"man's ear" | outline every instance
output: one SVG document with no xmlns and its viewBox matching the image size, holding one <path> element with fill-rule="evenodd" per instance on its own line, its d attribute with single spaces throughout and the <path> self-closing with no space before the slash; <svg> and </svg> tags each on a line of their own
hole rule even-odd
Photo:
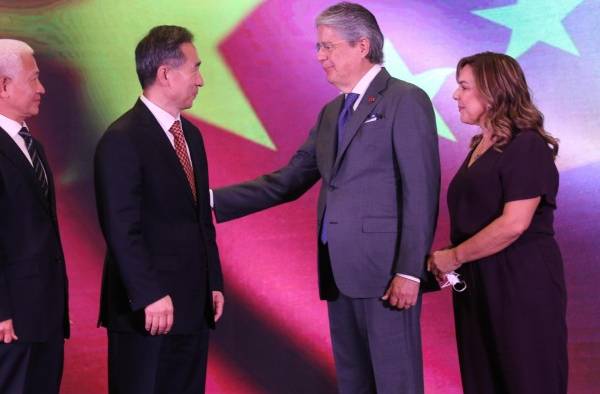
<svg viewBox="0 0 600 394">
<path fill-rule="evenodd" d="M 6 97 L 7 94 L 8 96 L 8 86 L 11 81 L 11 78 L 6 76 L 0 76 L 0 94 L 2 97 Z"/>
<path fill-rule="evenodd" d="M 155 82 L 162 86 L 168 85 L 169 81 L 168 79 L 168 75 L 169 67 L 166 65 L 162 65 L 158 67 Z"/>
<path fill-rule="evenodd" d="M 357 46 L 358 44 L 361 51 L 361 52 L 365 57 L 367 56 L 370 50 L 370 42 L 368 38 L 365 37 L 358 39 Z"/>
</svg>

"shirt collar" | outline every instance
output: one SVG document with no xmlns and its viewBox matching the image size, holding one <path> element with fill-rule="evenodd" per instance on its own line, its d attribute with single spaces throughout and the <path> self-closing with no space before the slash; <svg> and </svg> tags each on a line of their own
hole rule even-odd
<svg viewBox="0 0 600 394">
<path fill-rule="evenodd" d="M 352 93 L 356 93 L 359 94 L 359 100 L 360 100 L 376 76 L 382 68 L 382 66 L 378 64 L 374 64 L 365 74 L 358 82 L 352 90 Z"/>
<path fill-rule="evenodd" d="M 0 115 L 0 127 L 8 133 L 10 137 L 14 139 L 18 134 L 18 132 L 24 127 L 28 128 L 25 122 L 21 124 L 1 114 Z"/>
<path fill-rule="evenodd" d="M 140 99 L 146 106 L 150 111 L 156 119 L 161 127 L 167 133 L 171 127 L 176 120 L 180 121 L 180 114 L 177 115 L 177 117 L 173 117 L 172 115 L 155 104 L 147 98 L 142 94 L 140 97 Z"/>
</svg>

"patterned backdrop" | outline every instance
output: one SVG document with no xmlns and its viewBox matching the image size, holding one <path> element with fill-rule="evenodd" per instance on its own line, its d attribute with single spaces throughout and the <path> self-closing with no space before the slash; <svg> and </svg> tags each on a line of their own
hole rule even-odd
<svg viewBox="0 0 600 394">
<path fill-rule="evenodd" d="M 187 116 L 199 126 L 206 141 L 212 186 L 216 187 L 251 178 L 282 166 L 306 137 L 321 107 L 338 93 L 327 81 L 316 59 L 314 17 L 332 1 L 236 0 L 55 0 L 0 0 L 0 36 L 24 39 L 35 48 L 47 91 L 39 116 L 29 122 L 33 133 L 43 141 L 58 178 L 59 213 L 70 279 L 73 338 L 66 343 L 67 357 L 62 393 L 106 393 L 106 342 L 104 330 L 95 328 L 104 245 L 98 229 L 91 179 L 93 150 L 98 139 L 108 124 L 132 105 L 140 93 L 133 60 L 134 45 L 155 24 L 185 25 L 195 34 L 206 84 Z M 506 53 L 518 59 L 525 71 L 535 101 L 546 117 L 547 128 L 562 141 L 557 163 L 562 174 L 555 228 L 564 256 L 569 295 L 568 314 L 571 394 L 600 391 L 600 309 L 598 301 L 600 266 L 596 248 L 600 225 L 600 42 L 597 31 L 600 20 L 599 0 L 459 0 L 453 1 L 375 0 L 361 2 L 376 15 L 385 36 L 385 65 L 393 76 L 415 83 L 428 92 L 435 106 L 443 168 L 441 208 L 435 247 L 448 243 L 448 220 L 445 197 L 448 182 L 466 155 L 469 138 L 477 131 L 460 123 L 452 94 L 455 87 L 454 68 L 460 57 L 487 50 Z M 315 219 L 316 187 L 298 201 L 217 227 L 226 283 L 226 311 L 210 346 L 208 393 L 330 393 L 336 390 L 325 304 L 318 300 L 316 281 Z M 422 325 L 427 393 L 461 393 L 449 291 L 424 296 Z"/>
</svg>

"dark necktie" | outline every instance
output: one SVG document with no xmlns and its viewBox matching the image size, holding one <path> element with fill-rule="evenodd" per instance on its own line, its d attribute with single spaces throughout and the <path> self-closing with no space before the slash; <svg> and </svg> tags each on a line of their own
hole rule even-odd
<svg viewBox="0 0 600 394">
<path fill-rule="evenodd" d="M 45 197 L 48 198 L 49 189 L 47 175 L 44 167 L 39 155 L 39 153 L 36 147 L 36 143 L 33 139 L 27 128 L 23 127 L 18 133 L 23 139 L 25 143 L 32 162 L 33 167 L 36 180 L 37 180 Z"/>
<path fill-rule="evenodd" d="M 344 104 L 342 109 L 338 117 L 337 126 L 337 155 L 339 155 L 342 146 L 344 135 L 345 129 L 344 131 L 345 126 L 353 111 L 353 106 L 360 94 L 354 93 L 348 93 L 345 98 Z M 326 244 L 328 240 L 327 236 L 328 220 L 327 210 L 325 206 L 325 210 L 321 230 L 320 238 L 322 243 Z"/>
<path fill-rule="evenodd" d="M 187 151 L 185 139 L 181 125 L 180 121 L 176 120 L 168 131 L 174 136 L 174 143 L 176 154 L 181 164 L 186 176 L 189 185 L 191 189 L 193 196 L 195 202 L 196 200 L 196 190 L 194 176 L 192 167 L 190 159 Z"/>
<path fill-rule="evenodd" d="M 337 128 L 337 135 L 338 139 L 337 148 L 337 154 L 339 155 L 343 140 L 345 131 L 344 129 L 347 122 L 349 118 L 353 111 L 353 106 L 360 94 L 354 93 L 348 93 L 345 98 L 344 104 L 342 109 L 338 117 Z"/>
</svg>

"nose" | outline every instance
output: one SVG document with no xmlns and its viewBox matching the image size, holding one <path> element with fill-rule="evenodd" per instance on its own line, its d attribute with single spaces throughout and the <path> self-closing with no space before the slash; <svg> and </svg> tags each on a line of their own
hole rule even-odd
<svg viewBox="0 0 600 394">
<path fill-rule="evenodd" d="M 41 82 L 41 81 L 38 80 L 38 82 L 37 93 L 41 94 L 45 94 L 46 91 L 45 88 Z"/>
<path fill-rule="evenodd" d="M 196 84 L 198 87 L 202 87 L 204 84 L 204 80 L 201 73 L 199 71 L 198 73 L 196 83 Z"/>
<path fill-rule="evenodd" d="M 326 51 L 324 48 L 320 47 L 319 48 L 318 50 L 317 48 L 316 57 L 319 62 L 323 62 L 327 57 Z"/>
<path fill-rule="evenodd" d="M 457 101 L 458 101 L 459 97 L 459 88 L 457 87 L 454 92 L 453 91 L 452 98 Z"/>
</svg>

